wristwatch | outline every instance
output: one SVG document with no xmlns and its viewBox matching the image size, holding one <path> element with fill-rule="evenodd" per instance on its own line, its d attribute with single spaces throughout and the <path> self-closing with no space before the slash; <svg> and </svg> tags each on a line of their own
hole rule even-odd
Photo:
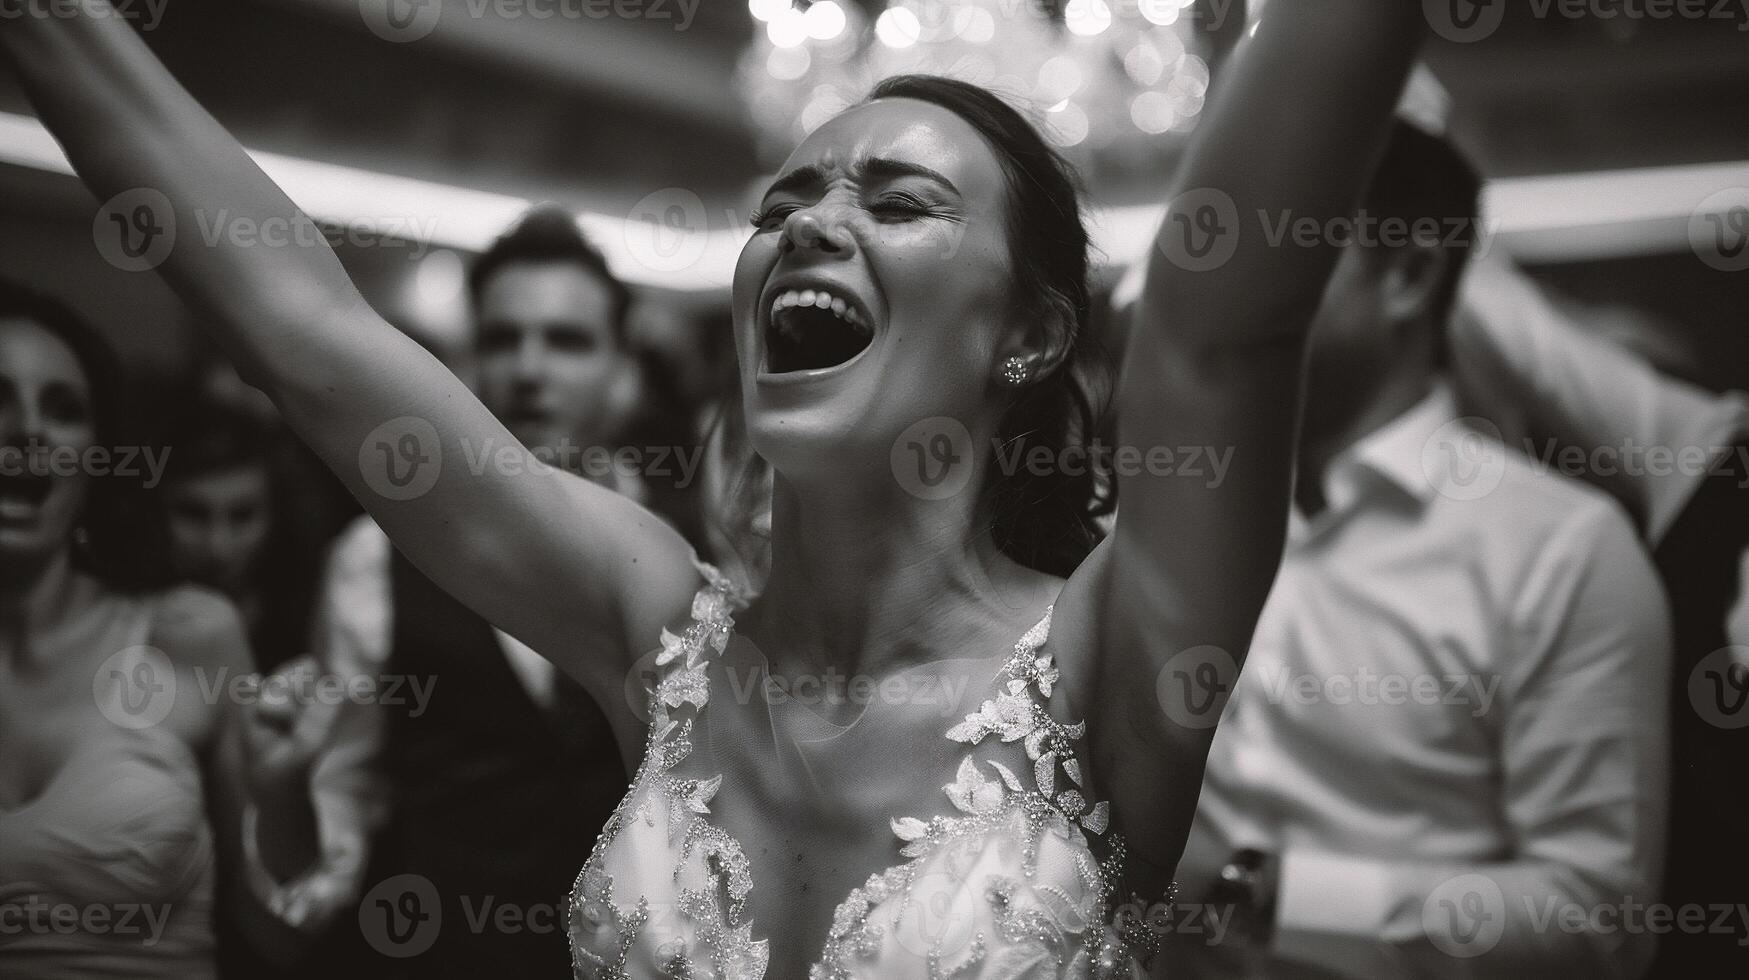
<svg viewBox="0 0 1749 980">
<path fill-rule="evenodd" d="M 1274 931 L 1276 897 L 1275 876 L 1277 862 L 1276 855 L 1251 847 L 1237 849 L 1219 872 L 1219 879 L 1210 892 L 1210 902 L 1232 906 L 1233 926 L 1250 942 L 1259 945 L 1268 945 Z"/>
</svg>

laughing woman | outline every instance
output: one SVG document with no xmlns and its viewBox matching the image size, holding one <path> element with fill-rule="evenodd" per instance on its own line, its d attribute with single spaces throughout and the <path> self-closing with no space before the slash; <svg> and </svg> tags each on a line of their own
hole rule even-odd
<svg viewBox="0 0 1749 980">
<path fill-rule="evenodd" d="M 443 587 L 571 673 L 611 714 L 619 749 L 638 774 L 571 894 L 569 932 L 579 977 L 1141 976 L 1164 915 L 1119 915 L 1137 894 L 1164 901 L 1195 804 L 1211 730 L 1177 723 L 1156 698 L 1156 679 L 1176 652 L 1211 645 L 1241 658 L 1280 558 L 1305 332 L 1334 257 L 1330 246 L 1272 245 L 1249 215 L 1340 216 L 1353 206 L 1415 47 L 1420 9 L 1401 0 L 1299 0 L 1277 4 L 1225 79 L 1171 189 L 1225 223 L 1168 220 L 1152 259 L 1118 399 L 1123 445 L 1233 447 L 1223 484 L 1120 474 L 1122 517 L 1100 542 L 1085 483 L 1002 470 L 991 445 L 1018 437 L 1065 449 L 1074 339 L 1087 315 L 1087 242 L 1068 172 L 1018 113 L 977 87 L 930 77 L 895 78 L 806 138 L 767 192 L 734 276 L 733 309 L 749 439 L 775 472 L 769 580 L 756 598 L 699 562 L 680 538 L 636 505 L 594 485 L 527 464 L 470 471 L 465 446 L 515 442 L 453 375 L 370 310 L 328 248 L 209 246 L 183 235 L 160 268 L 413 562 Z M 39 112 L 99 199 L 144 186 L 165 194 L 182 228 L 224 208 L 239 221 L 304 219 L 117 17 L 12 20 L 0 37 Z M 817 707 L 776 693 L 824 677 L 852 677 L 883 697 Z M 970 469 L 923 485 L 897 465 L 913 443 Z M 428 461 L 409 487 L 382 480 L 383 444 Z M 626 677 L 648 666 L 659 676 L 648 704 L 627 705 Z M 950 718 L 927 692 L 966 691 Z"/>
</svg>

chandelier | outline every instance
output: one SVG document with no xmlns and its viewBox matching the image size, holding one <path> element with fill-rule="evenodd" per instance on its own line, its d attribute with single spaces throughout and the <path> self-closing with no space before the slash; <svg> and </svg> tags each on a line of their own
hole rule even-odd
<svg viewBox="0 0 1749 980">
<path fill-rule="evenodd" d="M 885 76 L 913 71 L 947 75 L 990 88 L 1026 112 L 1052 142 L 1083 164 L 1144 164 L 1173 149 L 1193 129 L 1203 109 L 1210 73 L 1205 40 L 1211 10 L 1245 10 L 1241 3 L 1209 4 L 1184 0 L 868 0 L 873 16 L 856 0 L 748 0 L 755 32 L 738 65 L 737 82 L 755 123 L 761 154 L 774 165 L 817 126 L 862 98 Z"/>
</svg>

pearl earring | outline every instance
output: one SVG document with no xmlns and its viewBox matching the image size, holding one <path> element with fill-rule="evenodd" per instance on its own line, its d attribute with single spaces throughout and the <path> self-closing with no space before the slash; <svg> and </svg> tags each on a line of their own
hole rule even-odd
<svg viewBox="0 0 1749 980">
<path fill-rule="evenodd" d="M 1008 357 L 1003 363 L 1001 377 L 1003 382 L 1012 387 L 1019 387 L 1025 385 L 1030 379 L 1031 372 L 1027 360 L 1019 355 Z"/>
</svg>

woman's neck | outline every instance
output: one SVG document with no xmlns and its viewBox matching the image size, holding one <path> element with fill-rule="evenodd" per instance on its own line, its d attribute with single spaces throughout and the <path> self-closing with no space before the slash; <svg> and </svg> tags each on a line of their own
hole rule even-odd
<svg viewBox="0 0 1749 980">
<path fill-rule="evenodd" d="M 81 602 L 81 577 L 72 567 L 70 551 L 65 547 L 47 558 L 32 564 L 20 563 L 0 579 L 0 631 L 9 636 L 47 632 L 64 621 Z M 20 655 L 29 645 L 8 643 L 10 656 Z"/>
<path fill-rule="evenodd" d="M 1056 580 L 1017 564 L 997 549 L 976 510 L 975 494 L 964 494 L 965 500 L 926 501 L 900 496 L 834 500 L 796 490 L 779 478 L 774 492 L 771 571 L 758 602 L 745 619 L 744 631 L 765 646 L 766 658 L 800 670 L 830 667 L 850 673 L 881 676 L 898 667 L 940 657 L 941 650 L 994 624 L 1006 629 L 1036 613 L 1054 597 Z"/>
</svg>

